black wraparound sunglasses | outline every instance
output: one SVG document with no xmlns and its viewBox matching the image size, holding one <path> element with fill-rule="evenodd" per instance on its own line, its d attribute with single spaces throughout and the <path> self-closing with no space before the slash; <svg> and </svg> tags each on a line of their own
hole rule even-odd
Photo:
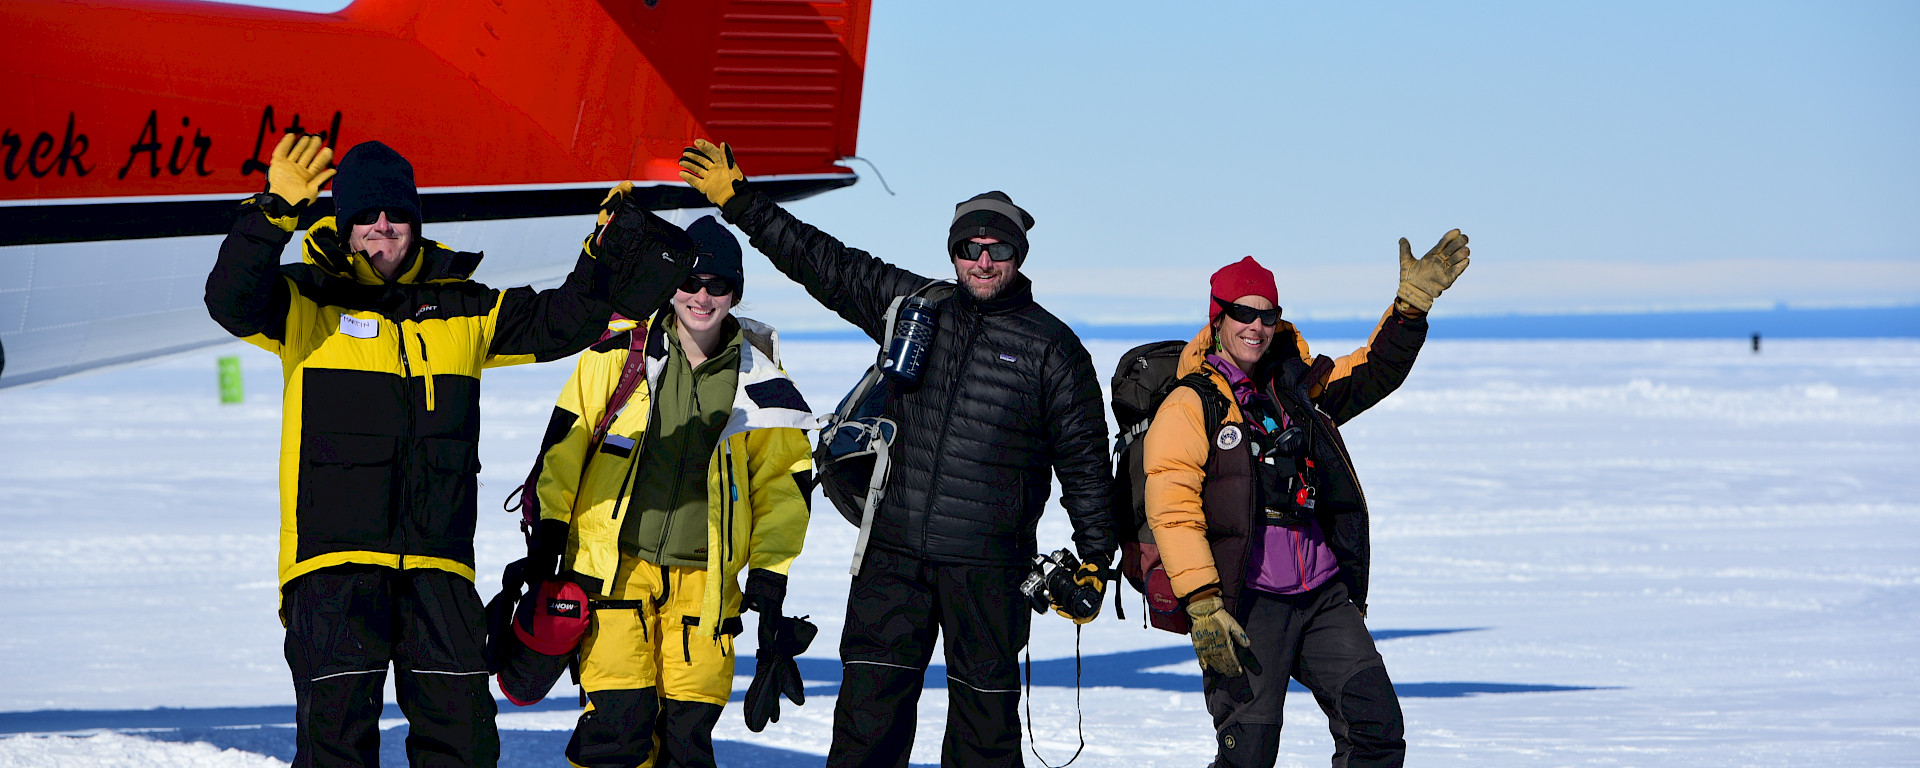
<svg viewBox="0 0 1920 768">
<path fill-rule="evenodd" d="M 360 212 L 350 223 L 358 225 L 371 225 L 376 223 L 381 213 L 385 213 L 389 222 L 396 224 L 408 224 L 413 223 L 413 218 L 410 212 L 404 209 L 396 208 L 372 208 Z"/>
<path fill-rule="evenodd" d="M 690 275 L 679 288 L 680 291 L 690 294 L 695 294 L 704 288 L 711 297 L 723 297 L 732 294 L 735 288 L 731 281 L 722 277 L 701 278 L 697 276 Z"/>
<path fill-rule="evenodd" d="M 1262 325 L 1271 327 L 1277 325 L 1283 310 L 1279 307 L 1268 309 L 1259 309 L 1214 297 L 1214 301 L 1222 308 L 1225 314 L 1237 322 L 1244 324 L 1251 324 L 1258 320 Z"/>
<path fill-rule="evenodd" d="M 1006 262 L 1014 259 L 1016 255 L 1016 249 L 1014 245 L 1006 242 L 982 243 L 968 241 L 959 244 L 958 250 L 960 257 L 966 260 L 977 260 L 984 251 L 993 262 Z"/>
</svg>

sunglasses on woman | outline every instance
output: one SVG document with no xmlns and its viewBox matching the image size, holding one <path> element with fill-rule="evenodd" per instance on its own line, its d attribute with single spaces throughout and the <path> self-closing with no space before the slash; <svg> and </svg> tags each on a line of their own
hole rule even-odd
<svg viewBox="0 0 1920 768">
<path fill-rule="evenodd" d="M 982 243 L 968 241 L 960 244 L 960 258 L 970 261 L 978 260 L 983 250 L 993 262 L 1006 262 L 1014 259 L 1016 255 L 1016 247 L 1008 242 Z"/>
<path fill-rule="evenodd" d="M 1282 308 L 1260 309 L 1216 298 L 1212 299 L 1220 306 L 1227 316 L 1242 324 L 1253 324 L 1257 319 L 1260 324 L 1270 327 L 1277 325 L 1282 313 Z"/>
<path fill-rule="evenodd" d="M 723 297 L 732 294 L 735 288 L 731 281 L 722 277 L 712 277 L 706 278 L 690 275 L 678 289 L 684 293 L 695 294 L 704 288 L 712 297 Z"/>
</svg>

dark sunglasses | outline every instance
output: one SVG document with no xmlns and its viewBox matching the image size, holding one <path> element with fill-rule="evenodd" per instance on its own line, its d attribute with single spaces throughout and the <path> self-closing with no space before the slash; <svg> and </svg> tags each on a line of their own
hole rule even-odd
<svg viewBox="0 0 1920 768">
<path fill-rule="evenodd" d="M 982 243 L 968 241 L 960 244 L 958 250 L 964 260 L 977 260 L 984 251 L 993 262 L 1006 262 L 1014 259 L 1016 255 L 1016 249 L 1014 245 L 1006 242 Z"/>
<path fill-rule="evenodd" d="M 370 225 L 375 224 L 381 214 L 385 213 L 389 222 L 396 224 L 413 224 L 413 217 L 409 211 L 396 208 L 372 208 L 360 212 L 350 223 L 357 225 Z"/>
<path fill-rule="evenodd" d="M 690 294 L 695 294 L 704 288 L 712 297 L 723 297 L 732 294 L 735 289 L 734 284 L 728 279 L 721 277 L 702 278 L 691 275 L 679 287 L 680 291 Z"/>
<path fill-rule="evenodd" d="M 1213 299 L 1223 310 L 1225 314 L 1237 322 L 1244 324 L 1251 324 L 1258 320 L 1262 325 L 1271 327 L 1277 325 L 1283 310 L 1279 307 L 1268 309 L 1260 309 L 1228 301 L 1214 297 Z"/>
</svg>

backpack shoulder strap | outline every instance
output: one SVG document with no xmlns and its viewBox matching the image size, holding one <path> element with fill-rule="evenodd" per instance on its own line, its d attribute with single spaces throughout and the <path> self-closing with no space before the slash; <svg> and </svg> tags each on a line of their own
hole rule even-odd
<svg viewBox="0 0 1920 768">
<path fill-rule="evenodd" d="M 646 345 L 650 330 L 648 325 L 642 324 L 629 331 L 630 336 L 627 357 L 622 369 L 619 381 L 610 396 L 602 416 L 593 432 L 592 442 L 597 445 L 604 437 L 614 419 L 623 408 L 646 374 Z"/>
<path fill-rule="evenodd" d="M 1231 406 L 1226 397 L 1219 392 L 1212 379 L 1203 371 L 1195 371 L 1180 379 L 1176 386 L 1185 386 L 1194 390 L 1201 400 L 1203 413 L 1203 419 L 1210 429 L 1217 427 L 1226 419 Z"/>
</svg>

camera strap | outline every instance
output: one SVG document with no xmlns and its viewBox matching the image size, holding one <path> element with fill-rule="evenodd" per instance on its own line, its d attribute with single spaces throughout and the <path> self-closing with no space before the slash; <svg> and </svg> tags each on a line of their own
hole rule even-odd
<svg viewBox="0 0 1920 768">
<path fill-rule="evenodd" d="M 1073 763 L 1085 748 L 1084 731 L 1084 716 L 1081 707 L 1081 683 L 1082 667 L 1081 644 L 1081 625 L 1075 624 L 1075 693 L 1076 729 L 1079 740 L 1079 745 L 1071 757 L 1064 763 L 1059 766 L 1050 765 L 1037 751 L 1037 739 L 1034 735 L 1031 710 L 1032 688 L 1032 673 L 1031 646 L 1025 649 L 1025 663 L 1026 685 L 1025 701 L 1027 728 L 1029 736 L 1030 750 L 1045 768 L 1065 768 Z"/>
</svg>

